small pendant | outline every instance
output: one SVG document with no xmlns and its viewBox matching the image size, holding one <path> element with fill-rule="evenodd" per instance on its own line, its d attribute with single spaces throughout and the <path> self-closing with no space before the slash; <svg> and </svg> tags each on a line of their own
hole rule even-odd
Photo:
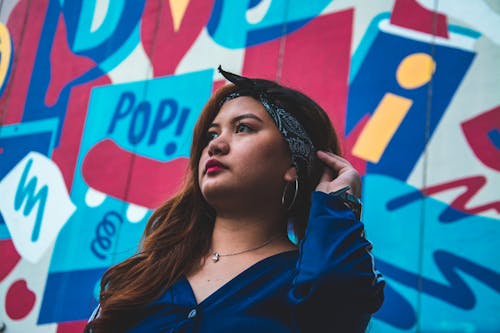
<svg viewBox="0 0 500 333">
<path fill-rule="evenodd" d="M 212 258 L 213 262 L 215 263 L 219 261 L 220 255 L 218 252 L 214 252 Z"/>
</svg>

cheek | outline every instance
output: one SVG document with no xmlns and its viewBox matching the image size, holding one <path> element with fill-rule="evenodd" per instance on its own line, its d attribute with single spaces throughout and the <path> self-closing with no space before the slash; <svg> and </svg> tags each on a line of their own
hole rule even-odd
<svg viewBox="0 0 500 333">
<path fill-rule="evenodd" d="M 287 144 L 284 139 L 280 135 L 280 137 L 274 139 L 271 144 L 264 145 L 263 152 L 269 160 L 270 162 L 277 163 L 277 165 L 282 165 L 286 164 L 288 166 L 291 161 L 289 150 Z"/>
<path fill-rule="evenodd" d="M 252 148 L 251 152 L 248 152 L 250 158 L 258 165 L 253 165 L 256 167 L 265 167 L 270 174 L 274 172 L 281 173 L 283 168 L 288 168 L 291 162 L 287 147 L 276 143 L 275 141 L 271 143 L 264 143 L 259 145 Z"/>
</svg>

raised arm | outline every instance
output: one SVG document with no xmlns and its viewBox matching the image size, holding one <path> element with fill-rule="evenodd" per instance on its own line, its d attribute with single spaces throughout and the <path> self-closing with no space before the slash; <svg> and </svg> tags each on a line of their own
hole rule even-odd
<svg viewBox="0 0 500 333">
<path fill-rule="evenodd" d="M 300 246 L 300 255 L 294 280 L 289 296 L 293 309 L 295 319 L 300 332 L 364 332 L 372 313 L 379 309 L 383 301 L 383 290 L 385 283 L 381 275 L 375 268 L 371 252 L 372 244 L 366 239 L 363 225 L 341 194 L 346 192 L 346 186 L 350 186 L 349 193 L 358 196 L 361 190 L 360 176 L 347 160 L 330 153 L 318 152 L 318 156 L 325 164 L 325 171 L 312 197 L 312 203 L 306 235 Z"/>
</svg>

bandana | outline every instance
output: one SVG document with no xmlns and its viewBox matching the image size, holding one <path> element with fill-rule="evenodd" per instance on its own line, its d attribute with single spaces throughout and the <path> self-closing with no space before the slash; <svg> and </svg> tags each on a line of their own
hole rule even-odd
<svg viewBox="0 0 500 333">
<path fill-rule="evenodd" d="M 241 89 L 230 94 L 220 102 L 220 106 L 226 102 L 237 97 L 244 96 L 251 96 L 260 101 L 273 120 L 278 129 L 287 143 L 290 150 L 293 163 L 296 168 L 299 175 L 309 175 L 314 155 L 315 149 L 313 144 L 303 127 L 296 118 L 282 107 L 273 101 L 272 97 L 266 92 L 266 88 L 261 86 L 254 80 L 225 71 L 219 65 L 218 70 L 226 79 L 234 84 Z"/>
</svg>

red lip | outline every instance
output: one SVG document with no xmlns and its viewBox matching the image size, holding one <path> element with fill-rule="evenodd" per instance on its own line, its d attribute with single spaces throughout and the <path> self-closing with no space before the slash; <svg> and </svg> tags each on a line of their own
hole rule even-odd
<svg viewBox="0 0 500 333">
<path fill-rule="evenodd" d="M 227 167 L 223 164 L 215 159 L 211 159 L 207 161 L 205 167 L 205 173 L 211 173 L 222 170 L 223 169 L 227 169 Z"/>
</svg>

